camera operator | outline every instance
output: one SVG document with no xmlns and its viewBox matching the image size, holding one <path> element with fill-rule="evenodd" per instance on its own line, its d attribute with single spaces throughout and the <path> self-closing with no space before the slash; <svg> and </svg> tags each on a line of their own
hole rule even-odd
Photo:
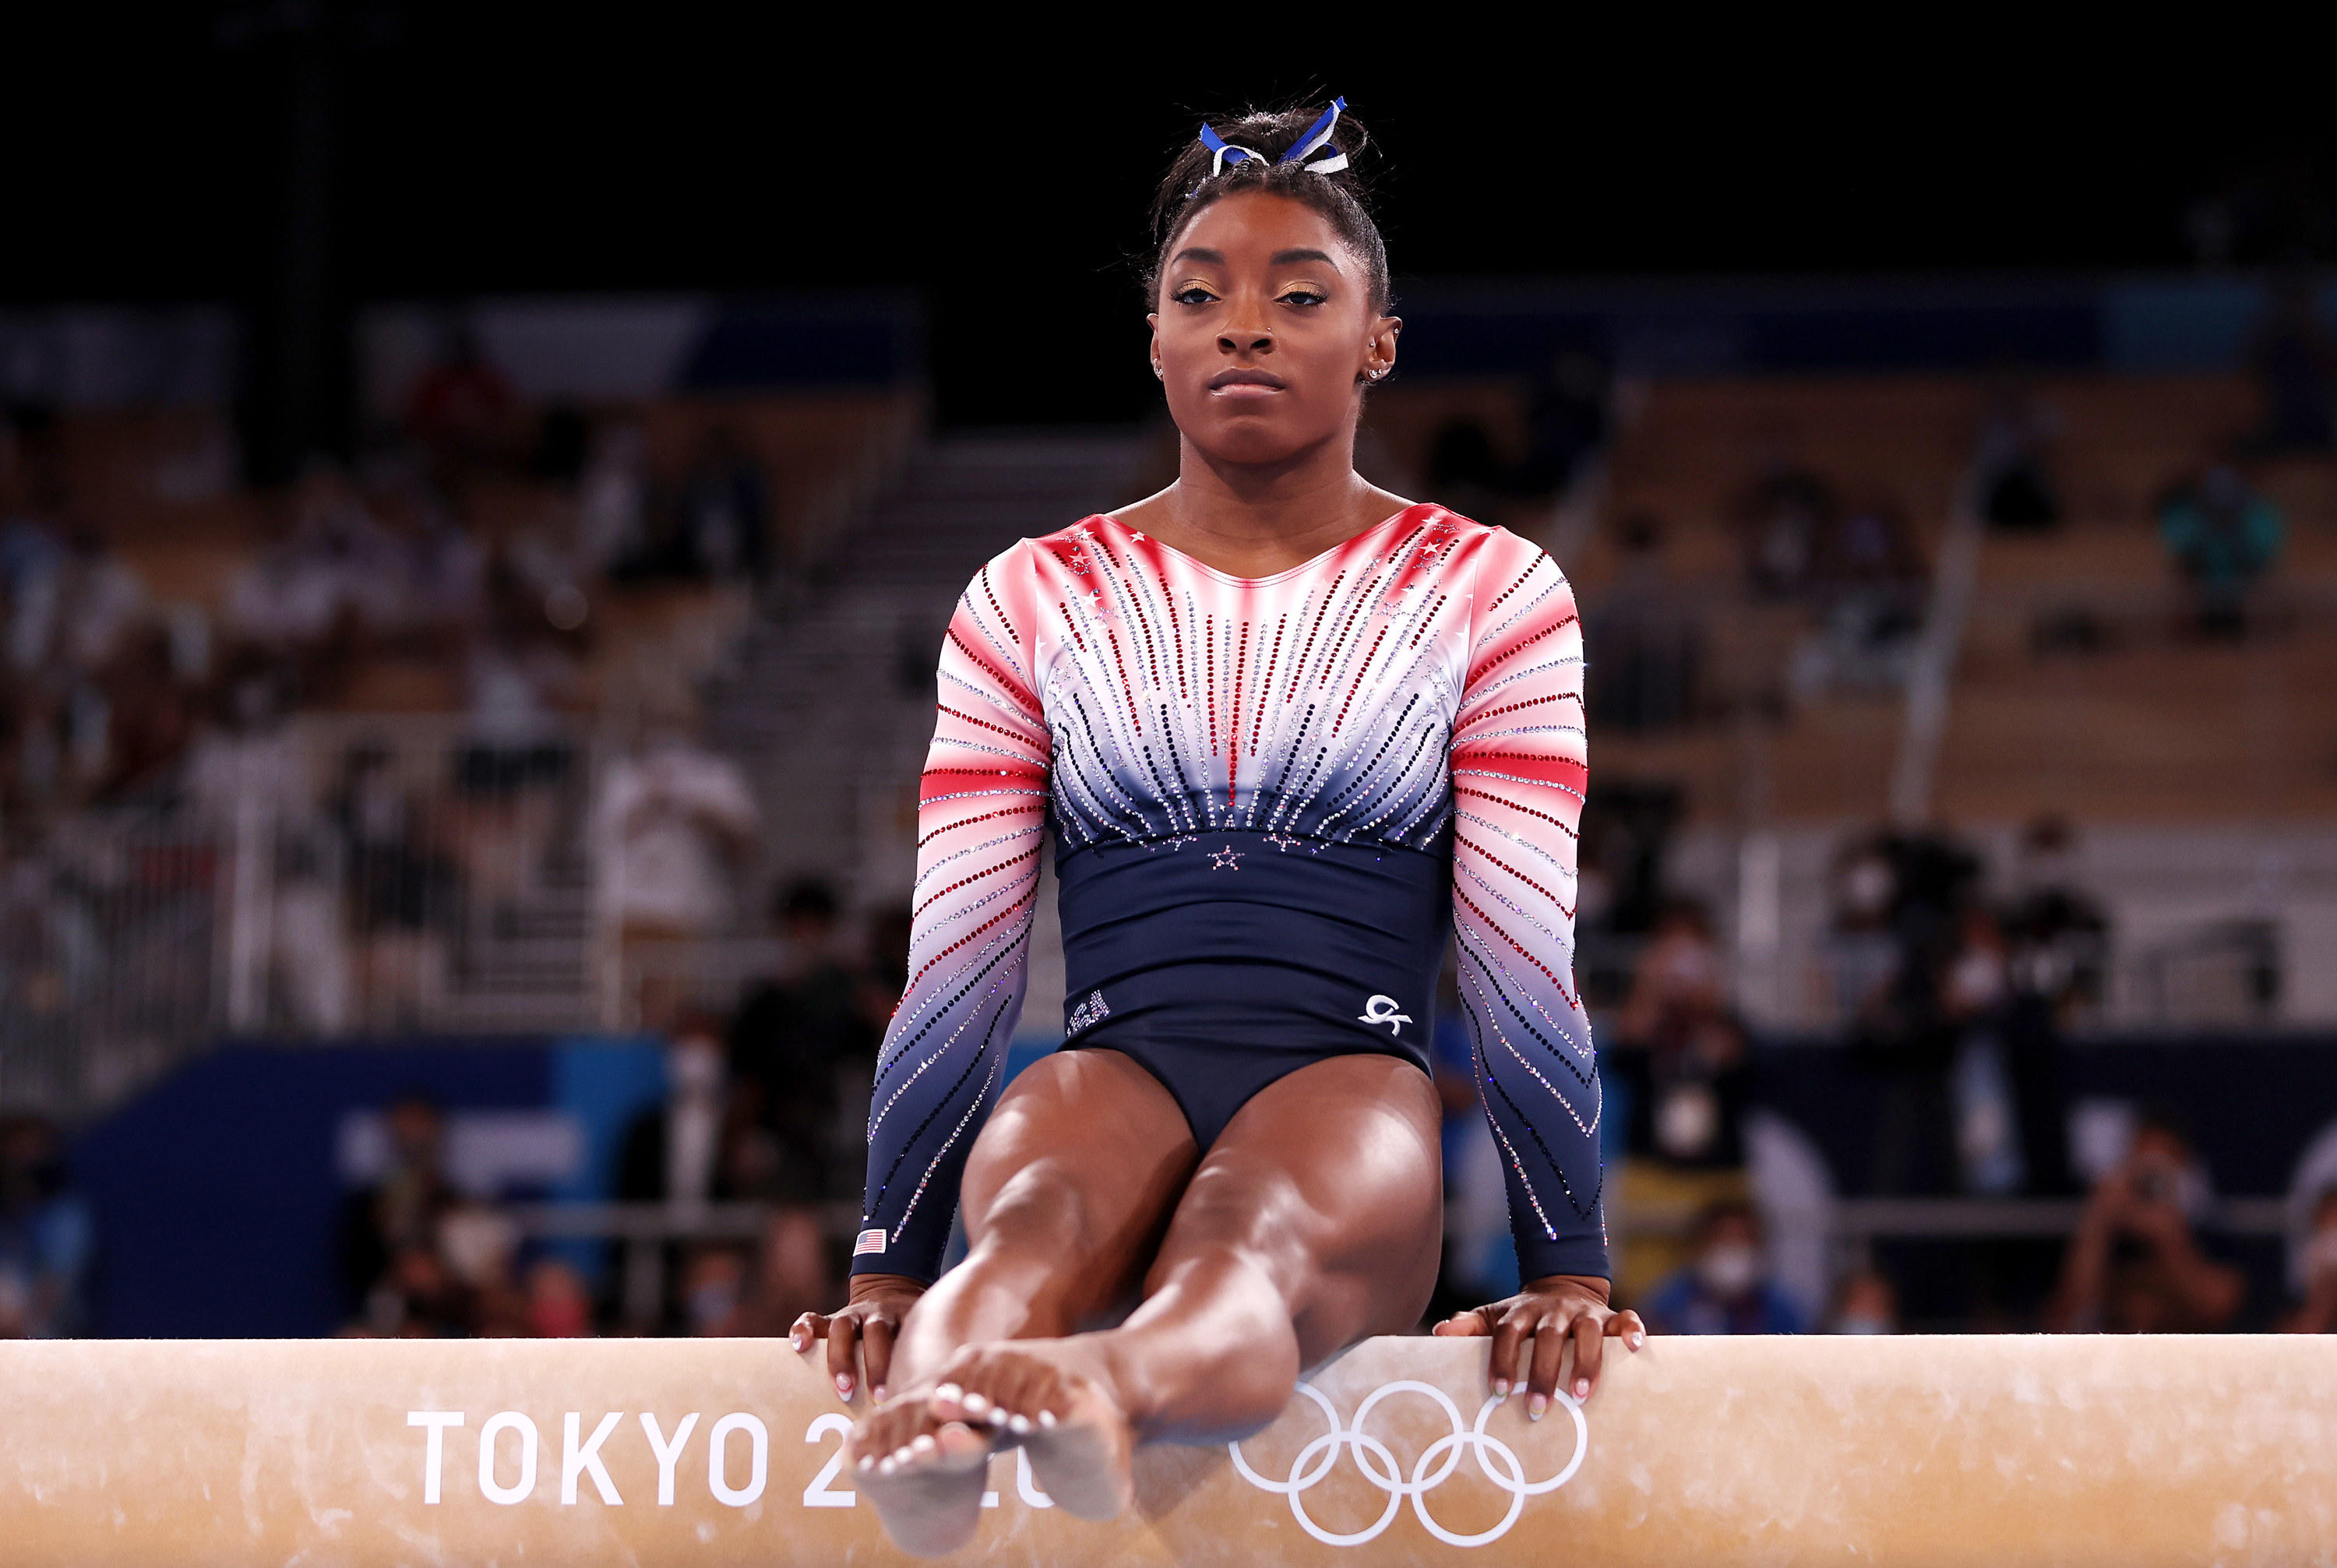
<svg viewBox="0 0 2337 1568">
<path fill-rule="evenodd" d="M 2210 1200 L 2207 1183 L 2185 1133 L 2165 1118 L 2145 1117 L 2125 1161 L 2096 1185 L 2065 1258 L 2058 1285 L 2043 1309 L 2041 1327 L 2054 1332 L 2212 1332 L 2226 1328 L 2243 1306 L 2245 1289 L 2241 1272 L 2203 1251 L 2194 1228 Z"/>
</svg>

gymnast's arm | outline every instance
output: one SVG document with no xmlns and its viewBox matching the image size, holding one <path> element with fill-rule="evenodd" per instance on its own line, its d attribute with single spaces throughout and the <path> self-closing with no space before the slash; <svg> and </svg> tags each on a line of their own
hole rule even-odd
<svg viewBox="0 0 2337 1568">
<path fill-rule="evenodd" d="M 1573 1396 L 1584 1397 L 1597 1381 L 1605 1336 L 1619 1336 L 1637 1350 L 1646 1331 L 1636 1313 L 1611 1310 L 1598 1132 L 1601 1098 L 1590 1033 L 1571 978 L 1577 839 L 1587 773 L 1583 723 L 1581 628 L 1569 586 L 1547 554 L 1503 533 L 1488 541 L 1478 568 L 1466 676 L 1450 751 L 1454 817 L 1454 922 L 1461 990 L 1481 1101 L 1501 1154 L 1524 1289 L 1516 1297 L 1456 1315 L 1435 1332 L 1492 1337 L 1490 1378 L 1498 1396 L 1522 1387 L 1537 1419 L 1557 1389 L 1565 1349 L 1574 1349 Z"/>
<path fill-rule="evenodd" d="M 798 1351 L 823 1335 L 838 1394 L 848 1398 L 855 1386 L 855 1347 L 863 1347 L 871 1392 L 884 1388 L 894 1339 L 905 1313 L 940 1272 L 967 1154 L 992 1103 L 1022 999 L 1050 787 L 1051 740 L 1030 673 L 1030 643 L 1000 608 L 1017 600 L 1002 581 L 1012 552 L 979 574 L 954 613 L 939 660 L 937 726 L 921 779 L 909 983 L 888 1027 L 873 1090 L 864 1217 L 854 1251 L 850 1305 L 835 1316 L 807 1312 L 790 1331 Z"/>
</svg>

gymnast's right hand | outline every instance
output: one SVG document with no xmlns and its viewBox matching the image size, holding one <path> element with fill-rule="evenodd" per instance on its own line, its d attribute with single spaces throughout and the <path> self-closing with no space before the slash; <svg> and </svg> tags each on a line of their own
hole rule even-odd
<svg viewBox="0 0 2337 1568">
<path fill-rule="evenodd" d="M 853 1276 L 848 1306 L 832 1316 L 808 1311 L 800 1316 L 790 1330 L 790 1341 L 798 1354 L 807 1349 L 813 1338 L 826 1338 L 828 1368 L 839 1398 L 850 1400 L 857 1386 L 855 1350 L 860 1350 L 872 1400 L 885 1398 L 892 1353 L 898 1331 L 910 1308 L 929 1286 L 910 1277 L 872 1273 Z"/>
</svg>

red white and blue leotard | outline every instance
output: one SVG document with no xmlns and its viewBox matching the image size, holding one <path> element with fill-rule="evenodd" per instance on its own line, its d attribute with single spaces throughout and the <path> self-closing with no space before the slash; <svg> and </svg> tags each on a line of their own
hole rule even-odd
<svg viewBox="0 0 2337 1568">
<path fill-rule="evenodd" d="M 923 777 L 910 982 L 887 1034 L 871 1105 L 869 1180 L 855 1271 L 936 1275 L 967 1152 L 994 1098 L 1021 1004 L 1044 833 L 1054 832 L 1068 984 L 1066 1045 L 1125 1051 L 1176 1096 L 1205 1151 L 1249 1095 L 1308 1062 L 1358 1051 L 1393 1054 L 1426 1067 L 1433 1004 L 1446 934 L 1453 935 L 1481 1097 L 1505 1163 L 1523 1274 L 1607 1274 L 1593 1046 L 1571 977 L 1577 834 L 1586 780 L 1580 628 L 1570 587 L 1543 551 L 1519 537 L 1426 505 L 1413 506 L 1305 564 L 1265 579 L 1234 579 L 1102 515 L 1013 547 L 983 567 L 961 599 L 940 656 L 938 726 Z"/>
</svg>

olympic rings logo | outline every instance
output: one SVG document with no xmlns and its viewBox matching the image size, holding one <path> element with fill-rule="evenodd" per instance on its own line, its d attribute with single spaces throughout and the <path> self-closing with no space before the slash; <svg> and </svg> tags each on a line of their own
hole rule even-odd
<svg viewBox="0 0 2337 1568">
<path fill-rule="evenodd" d="M 1309 1442 L 1294 1459 L 1288 1479 L 1276 1482 L 1255 1472 L 1237 1442 L 1229 1445 L 1234 1465 L 1246 1480 L 1264 1490 L 1286 1495 L 1296 1521 L 1316 1540 L 1336 1546 L 1355 1546 L 1373 1541 L 1388 1528 L 1407 1496 L 1421 1524 L 1435 1538 L 1456 1547 L 1481 1546 L 1504 1535 L 1521 1515 L 1527 1497 L 1553 1492 L 1573 1477 L 1588 1455 L 1588 1426 L 1579 1404 L 1561 1390 L 1554 1396 L 1571 1416 L 1575 1431 L 1574 1452 L 1563 1468 L 1545 1481 L 1527 1482 L 1522 1463 L 1512 1448 L 1485 1432 L 1486 1421 L 1503 1400 L 1488 1396 L 1471 1426 L 1464 1426 L 1460 1409 L 1441 1388 L 1407 1378 L 1384 1384 L 1362 1400 L 1351 1426 L 1344 1426 L 1331 1400 L 1310 1384 L 1298 1383 L 1296 1392 L 1312 1399 L 1328 1418 L 1331 1430 Z M 1309 1516 L 1303 1503 L 1303 1494 L 1324 1480 L 1337 1463 L 1342 1446 L 1354 1449 L 1358 1467 L 1371 1483 L 1387 1494 L 1387 1504 L 1377 1520 L 1362 1530 L 1343 1534 L 1325 1529 Z M 1510 1494 L 1509 1508 L 1499 1523 L 1487 1530 L 1468 1535 L 1445 1529 L 1431 1514 L 1423 1497 L 1454 1473 L 1464 1448 L 1472 1450 L 1479 1468 L 1490 1482 Z M 1432 1397 L 1444 1411 L 1452 1430 L 1425 1447 L 1413 1465 L 1408 1482 L 1389 1447 L 1362 1429 L 1379 1402 L 1402 1392 Z"/>
</svg>

